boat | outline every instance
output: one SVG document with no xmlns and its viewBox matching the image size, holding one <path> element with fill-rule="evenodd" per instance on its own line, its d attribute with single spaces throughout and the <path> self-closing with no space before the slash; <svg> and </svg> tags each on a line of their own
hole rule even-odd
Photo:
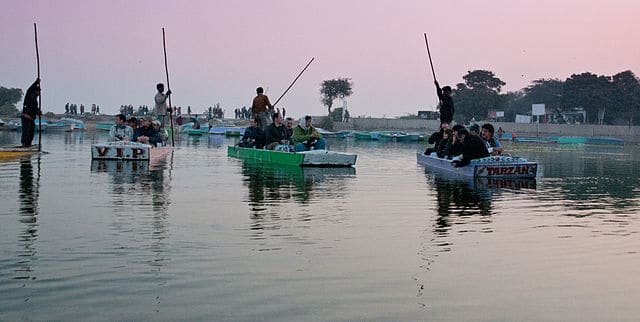
<svg viewBox="0 0 640 322">
<path fill-rule="evenodd" d="M 494 156 L 471 160 L 469 165 L 461 167 L 454 167 L 451 160 L 438 157 L 434 155 L 425 155 L 417 151 L 417 162 L 427 168 L 443 172 L 452 177 L 507 178 L 515 179 L 516 178 L 535 178 L 537 174 L 537 163 L 529 161 L 526 159 L 518 157 Z"/>
<path fill-rule="evenodd" d="M 557 143 L 560 144 L 583 144 L 587 142 L 587 138 L 585 137 L 564 136 L 563 136 L 561 136 L 557 138 Z"/>
<path fill-rule="evenodd" d="M 10 146 L 0 147 L 0 160 L 5 160 L 12 159 L 44 152 L 40 150 L 37 144 L 32 146 L 27 148 L 19 146 Z"/>
<path fill-rule="evenodd" d="M 514 140 L 514 136 L 513 133 L 503 133 L 501 134 L 496 134 L 496 138 L 497 137 L 499 141 L 510 141 Z"/>
<path fill-rule="evenodd" d="M 187 131 L 188 135 L 193 136 L 201 136 L 204 134 L 209 134 L 208 129 L 190 129 Z"/>
<path fill-rule="evenodd" d="M 378 132 L 357 131 L 356 131 L 352 133 L 354 134 L 353 135 L 356 140 L 379 140 L 380 138 L 380 133 Z"/>
<path fill-rule="evenodd" d="M 588 138 L 587 138 L 585 143 L 587 144 L 602 145 L 624 145 L 624 140 L 619 138 L 611 137 L 590 137 Z"/>
<path fill-rule="evenodd" d="M 58 121 L 48 125 L 48 132 L 63 132 L 82 131 L 86 131 L 86 127 L 83 121 L 71 118 L 63 118 Z"/>
<path fill-rule="evenodd" d="M 110 131 L 111 128 L 114 124 L 114 122 L 98 122 L 100 123 L 96 123 L 95 128 L 96 131 Z"/>
<path fill-rule="evenodd" d="M 0 126 L 4 126 L 5 122 L 1 119 L 0 120 Z"/>
<path fill-rule="evenodd" d="M 233 129 L 235 130 L 229 130 L 225 131 L 225 136 L 230 137 L 238 137 L 242 136 L 242 132 L 239 130 Z"/>
<path fill-rule="evenodd" d="M 271 163 L 293 166 L 340 167 L 349 167 L 356 164 L 357 155 L 347 153 L 324 150 L 314 150 L 299 152 L 290 152 L 249 148 L 245 148 L 234 146 L 228 146 L 228 156 L 245 160 L 255 160 L 260 162 Z"/>
<path fill-rule="evenodd" d="M 240 133 L 240 136 L 244 135 L 244 130 L 246 129 L 239 127 L 223 127 L 217 126 L 219 127 L 211 127 L 209 130 L 209 134 L 218 135 L 226 135 L 227 131 Z"/>
<path fill-rule="evenodd" d="M 558 137 L 521 137 L 519 136 L 515 138 L 515 142 L 530 143 L 558 143 Z"/>
<path fill-rule="evenodd" d="M 193 123 L 186 123 L 188 124 L 183 124 L 179 126 L 178 131 L 181 133 L 189 133 L 190 130 L 193 130 Z M 208 134 L 209 132 L 209 126 L 207 125 L 201 125 L 200 129 L 195 129 L 204 132 L 201 134 Z"/>
<path fill-rule="evenodd" d="M 109 142 L 93 144 L 91 148 L 92 160 L 124 160 L 147 161 L 153 161 L 162 158 L 172 151 L 173 151 L 173 147 L 169 146 L 157 147 L 153 147 L 150 145 L 136 142 L 126 141 L 117 141 L 113 142 Z"/>
</svg>

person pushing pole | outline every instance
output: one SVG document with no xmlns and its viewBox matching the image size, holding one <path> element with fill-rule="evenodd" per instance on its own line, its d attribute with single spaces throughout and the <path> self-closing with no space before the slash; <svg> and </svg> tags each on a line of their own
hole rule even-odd
<svg viewBox="0 0 640 322">
<path fill-rule="evenodd" d="M 431 56 L 427 36 L 426 32 L 424 34 L 425 42 L 431 69 L 439 100 L 440 122 L 450 124 L 453 120 L 453 116 L 455 112 L 454 103 L 452 97 L 452 90 L 450 86 L 445 86 L 441 88 L 437 80 L 434 69 Z"/>
</svg>

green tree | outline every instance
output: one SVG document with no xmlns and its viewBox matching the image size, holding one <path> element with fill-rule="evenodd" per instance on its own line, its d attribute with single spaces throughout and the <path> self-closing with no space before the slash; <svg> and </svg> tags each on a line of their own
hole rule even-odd
<svg viewBox="0 0 640 322">
<path fill-rule="evenodd" d="M 464 82 L 457 84 L 454 93 L 454 98 L 456 111 L 454 117 L 456 120 L 464 122 L 472 118 L 478 119 L 486 119 L 489 110 L 503 110 L 506 104 L 507 99 L 505 95 L 500 94 L 501 89 L 506 83 L 496 77 L 493 72 L 484 70 L 469 71 L 467 75 L 463 76 Z"/>
<path fill-rule="evenodd" d="M 21 100 L 23 93 L 21 89 L 17 88 L 11 88 L 0 87 L 0 115 L 10 115 L 12 116 L 20 112 L 16 106 L 17 103 Z"/>
<path fill-rule="evenodd" d="M 635 118 L 637 124 L 640 119 L 640 80 L 636 77 L 632 71 L 628 70 L 612 76 L 612 82 L 611 107 L 608 112 L 616 124 L 615 119 L 620 119 L 625 121 L 622 122 L 633 126 Z"/>
<path fill-rule="evenodd" d="M 604 76 L 600 76 L 587 72 L 580 74 L 574 74 L 565 81 L 564 86 L 563 95 L 561 101 L 561 106 L 563 110 L 567 110 L 580 107 L 586 111 L 587 115 L 587 123 L 593 124 L 598 122 L 598 111 L 611 105 L 612 91 L 613 88 L 610 82 L 610 77 Z M 608 116 L 605 113 L 605 118 Z"/>
<path fill-rule="evenodd" d="M 328 108 L 328 115 L 331 115 L 331 109 L 334 101 L 338 98 L 343 99 L 349 96 L 353 93 L 352 88 L 353 83 L 350 78 L 338 78 L 336 79 L 326 80 L 321 83 L 321 87 L 320 91 L 322 104 Z"/>
</svg>

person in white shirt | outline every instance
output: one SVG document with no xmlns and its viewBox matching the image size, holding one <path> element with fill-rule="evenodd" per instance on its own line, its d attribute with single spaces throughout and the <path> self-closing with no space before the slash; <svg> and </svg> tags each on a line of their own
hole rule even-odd
<svg viewBox="0 0 640 322">
<path fill-rule="evenodd" d="M 171 94 L 171 92 L 169 89 L 165 95 L 164 90 L 164 83 L 158 83 L 156 87 L 157 88 L 157 92 L 154 99 L 155 103 L 154 113 L 157 117 L 161 124 L 161 127 L 164 128 L 165 124 L 165 120 L 167 113 L 172 113 L 167 103 L 167 100 Z"/>
</svg>

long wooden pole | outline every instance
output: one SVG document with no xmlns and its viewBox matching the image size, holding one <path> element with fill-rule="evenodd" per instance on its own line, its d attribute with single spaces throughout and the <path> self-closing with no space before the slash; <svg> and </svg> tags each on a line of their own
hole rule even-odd
<svg viewBox="0 0 640 322">
<path fill-rule="evenodd" d="M 39 124 L 38 147 L 38 151 L 41 151 L 41 145 L 42 127 L 41 102 L 42 100 L 41 95 L 41 91 L 39 91 L 38 104 L 38 110 L 37 117 L 39 117 Z M 37 71 L 37 78 L 40 79 L 40 74 L 39 51 L 38 46 L 37 27 L 35 21 L 34 23 L 34 27 L 35 47 L 36 51 Z"/>
<path fill-rule="evenodd" d="M 435 82 L 436 81 L 437 81 L 433 65 L 431 56 L 428 42 L 427 38 L 427 34 L 425 33 L 424 33 L 425 42 L 427 51 L 430 64 L 432 73 Z"/>
<path fill-rule="evenodd" d="M 163 26 L 162 31 L 163 41 L 164 59 L 166 75 L 167 86 L 167 90 L 169 93 L 170 89 L 169 74 L 168 69 L 167 58 L 166 49 L 165 30 Z M 173 124 L 173 111 L 171 101 L 171 95 L 169 95 L 168 98 L 169 103 L 169 107 L 170 125 L 171 132 L 172 146 L 175 146 L 175 142 L 174 137 L 175 136 Z"/>
<path fill-rule="evenodd" d="M 312 58 L 297 76 L 289 86 L 283 93 L 276 101 L 273 105 L 275 109 L 275 107 L 276 105 L 289 90 L 295 83 L 299 78 L 305 71 L 313 61 L 315 58 L 316 57 L 312 57 Z"/>
</svg>

